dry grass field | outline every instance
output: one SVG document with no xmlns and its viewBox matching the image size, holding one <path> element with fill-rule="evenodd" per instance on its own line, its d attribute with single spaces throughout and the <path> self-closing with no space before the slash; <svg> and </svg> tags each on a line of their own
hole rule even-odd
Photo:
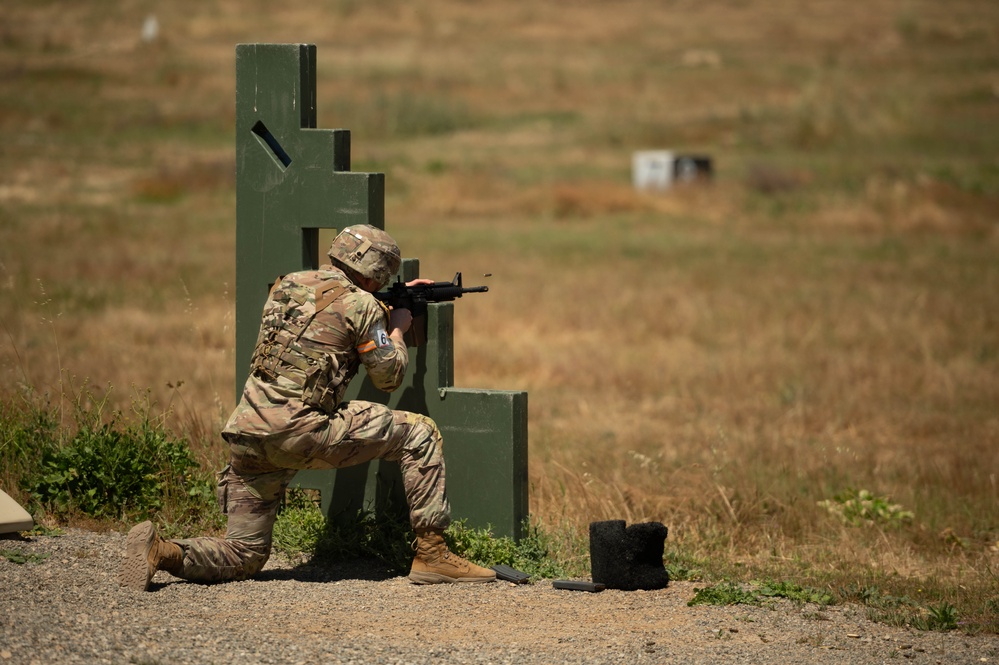
<svg viewBox="0 0 999 665">
<path fill-rule="evenodd" d="M 995 632 L 999 623 L 999 3 L 965 0 L 640 2 L 364 2 L 271 3 L 224 0 L 159 2 L 155 39 L 140 36 L 151 3 L 7 0 L 0 32 L 0 390 L 8 398 L 29 389 L 68 413 L 86 385 L 126 410 L 133 398 L 151 399 L 199 443 L 206 466 L 222 460 L 215 432 L 234 404 L 234 52 L 237 42 L 309 42 L 318 46 L 319 127 L 352 129 L 353 169 L 387 174 L 387 227 L 430 278 L 489 274 L 490 293 L 457 304 L 456 381 L 459 386 L 526 390 L 530 392 L 531 511 L 540 524 L 571 531 L 598 519 L 657 520 L 670 527 L 668 550 L 687 568 L 747 579 L 770 576 L 837 588 L 878 589 L 931 607 L 952 603 L 970 624 Z M 632 191 L 631 153 L 643 148 L 711 155 L 716 170 L 711 183 L 655 194 Z M 841 519 L 832 511 L 852 508 L 849 490 L 871 492 L 867 518 Z"/>
</svg>

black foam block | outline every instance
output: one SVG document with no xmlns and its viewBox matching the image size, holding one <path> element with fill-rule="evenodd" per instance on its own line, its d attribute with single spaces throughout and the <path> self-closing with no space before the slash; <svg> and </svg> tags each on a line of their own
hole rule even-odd
<svg viewBox="0 0 999 665">
<path fill-rule="evenodd" d="M 590 523 L 590 545 L 591 575 L 593 582 L 604 584 L 607 588 L 625 590 L 649 590 L 665 588 L 670 579 L 663 563 L 664 543 L 668 533 L 667 527 L 658 522 L 638 523 L 627 527 L 624 519 Z"/>
</svg>

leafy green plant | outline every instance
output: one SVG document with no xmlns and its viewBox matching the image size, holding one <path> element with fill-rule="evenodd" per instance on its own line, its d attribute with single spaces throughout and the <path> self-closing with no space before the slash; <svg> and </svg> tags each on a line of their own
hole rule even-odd
<svg viewBox="0 0 999 665">
<path fill-rule="evenodd" d="M 163 508 L 169 499 L 180 506 L 190 501 L 202 505 L 211 494 L 208 479 L 201 472 L 185 439 L 177 439 L 144 412 L 137 424 L 124 425 L 121 414 L 117 413 L 107 422 L 102 422 L 99 407 L 90 411 L 82 410 L 77 414 L 78 428 L 65 444 L 47 446 L 42 452 L 36 467 L 23 475 L 22 484 L 38 507 L 63 516 L 76 511 L 98 518 L 130 519 L 136 517 L 146 517 Z"/>
<path fill-rule="evenodd" d="M 854 600 L 870 607 L 881 609 L 893 609 L 908 606 L 915 606 L 914 602 L 907 597 L 888 594 L 883 593 L 877 586 L 862 586 L 853 585 L 839 589 L 839 595 L 843 600 Z"/>
<path fill-rule="evenodd" d="M 302 490 L 291 489 L 275 523 L 273 541 L 274 549 L 292 557 L 305 556 L 317 563 L 363 558 L 377 559 L 399 573 L 408 571 L 413 556 L 412 543 L 415 537 L 404 517 L 387 510 L 383 515 L 370 512 L 359 513 L 355 519 L 329 523 L 314 502 L 303 499 Z M 552 536 L 538 527 L 529 524 L 525 525 L 525 535 L 518 541 L 508 537 L 497 537 L 488 529 L 471 528 L 463 521 L 456 521 L 445 531 L 445 540 L 453 552 L 483 566 L 505 564 L 529 574 L 533 578 L 553 578 L 564 574 L 564 569 L 548 554 Z"/>
<path fill-rule="evenodd" d="M 704 604 L 709 605 L 733 605 L 737 604 L 760 605 L 761 602 L 757 595 L 744 589 L 740 585 L 727 581 L 725 581 L 714 585 L 697 589 L 693 598 L 687 604 L 691 606 Z"/>
<path fill-rule="evenodd" d="M 904 510 L 901 505 L 892 503 L 889 498 L 875 495 L 867 490 L 856 490 L 849 488 L 838 493 L 830 500 L 819 501 L 818 505 L 824 508 L 830 513 L 841 519 L 844 523 L 855 526 L 867 523 L 874 523 L 889 526 L 900 526 L 911 522 L 915 516 L 912 512 Z"/>
<path fill-rule="evenodd" d="M 912 623 L 913 627 L 922 630 L 944 631 L 953 630 L 958 627 L 958 618 L 956 608 L 950 604 L 945 602 L 939 605 L 931 605 L 926 608 L 926 614 L 915 617 Z"/>
<path fill-rule="evenodd" d="M 0 479 L 4 481 L 4 485 L 14 486 L 13 480 L 22 477 L 36 466 L 43 455 L 59 446 L 60 431 L 55 411 L 47 405 L 38 404 L 29 395 L 9 398 L 0 402 L 0 466 L 3 470 Z"/>
<path fill-rule="evenodd" d="M 551 579 L 565 574 L 565 570 L 549 554 L 551 537 L 539 528 L 529 523 L 525 525 L 525 534 L 518 542 L 509 537 L 496 537 L 490 529 L 470 529 L 463 520 L 454 522 L 448 529 L 445 535 L 448 545 L 454 552 L 483 566 L 507 565 L 528 574 L 533 578 Z"/>
<path fill-rule="evenodd" d="M 907 596 L 900 596 L 884 593 L 876 586 L 867 586 L 863 587 L 851 586 L 840 590 L 838 595 L 845 600 L 854 600 L 861 603 L 867 607 L 866 617 L 872 621 L 894 626 L 908 626 L 921 630 L 932 630 L 945 631 L 959 628 L 957 608 L 948 602 L 924 607 Z"/>
<path fill-rule="evenodd" d="M 187 441 L 170 433 L 159 418 L 150 417 L 150 403 L 132 403 L 138 419 L 126 424 L 122 412 L 116 412 L 108 419 L 103 416 L 112 387 L 101 396 L 93 396 L 85 385 L 70 402 L 75 410 L 76 428 L 62 426 L 60 411 L 29 389 L 0 401 L 0 482 L 22 492 L 22 501 L 39 522 L 39 513 L 47 512 L 61 520 L 78 513 L 95 518 L 130 521 L 165 511 L 170 522 L 169 535 L 176 535 L 189 520 L 205 522 L 205 515 L 217 514 L 212 476 L 200 468 Z"/>
<path fill-rule="evenodd" d="M 771 598 L 785 598 L 798 603 L 811 603 L 821 605 L 830 605 L 835 601 L 831 593 L 802 586 L 789 582 L 783 581 L 777 582 L 769 581 L 762 584 L 757 591 L 759 596 Z"/>
<path fill-rule="evenodd" d="M 678 581 L 699 581 L 704 578 L 703 563 L 695 558 L 675 548 L 665 553 L 665 567 L 671 580 Z"/>
<path fill-rule="evenodd" d="M 689 606 L 701 604 L 720 605 L 746 604 L 751 605 L 761 605 L 764 599 L 785 598 L 798 603 L 812 603 L 825 606 L 833 603 L 834 599 L 831 594 L 784 581 L 768 581 L 760 584 L 751 589 L 745 589 L 740 585 L 727 581 L 718 584 L 696 590 L 694 598 L 688 602 Z"/>
<path fill-rule="evenodd" d="M 411 544 L 414 536 L 408 524 L 398 511 L 386 510 L 381 513 L 361 511 L 353 519 L 340 519 L 330 523 L 304 489 L 292 488 L 287 491 L 284 503 L 276 519 L 273 535 L 273 548 L 292 558 L 304 557 L 317 564 L 327 564 L 345 560 L 372 559 L 380 561 L 393 570 L 401 573 L 408 569 L 412 559 Z"/>
<path fill-rule="evenodd" d="M 34 564 L 40 563 L 47 559 L 51 554 L 47 553 L 38 554 L 34 553 L 25 553 L 18 550 L 0 549 L 0 556 L 15 564 L 35 563 Z"/>
<path fill-rule="evenodd" d="M 292 558 L 305 553 L 314 554 L 318 543 L 326 531 L 326 521 L 319 509 L 308 502 L 300 498 L 300 490 L 290 489 L 287 494 L 285 505 L 278 515 L 273 528 L 273 548 Z"/>
<path fill-rule="evenodd" d="M 415 537 L 409 525 L 408 520 L 389 511 L 381 514 L 369 512 L 361 513 L 356 520 L 330 524 L 319 544 L 316 551 L 317 560 L 356 558 L 372 558 L 380 561 L 399 574 L 409 571 L 413 555 L 412 543 Z"/>
</svg>

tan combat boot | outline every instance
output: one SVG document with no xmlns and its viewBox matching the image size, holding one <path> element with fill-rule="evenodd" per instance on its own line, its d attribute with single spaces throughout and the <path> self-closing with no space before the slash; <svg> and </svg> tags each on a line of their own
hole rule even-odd
<svg viewBox="0 0 999 665">
<path fill-rule="evenodd" d="M 413 582 L 421 584 L 452 583 L 456 582 L 469 583 L 493 582 L 497 578 L 494 571 L 476 565 L 450 552 L 443 538 L 443 530 L 430 529 L 417 531 L 417 538 L 414 547 L 416 554 L 413 561 L 409 578 Z"/>
<path fill-rule="evenodd" d="M 157 570 L 163 570 L 175 574 L 181 571 L 183 563 L 183 551 L 178 544 L 162 540 L 149 520 L 134 527 L 129 531 L 126 542 L 126 550 L 120 571 L 120 585 L 137 590 L 148 591 L 153 576 Z"/>
</svg>

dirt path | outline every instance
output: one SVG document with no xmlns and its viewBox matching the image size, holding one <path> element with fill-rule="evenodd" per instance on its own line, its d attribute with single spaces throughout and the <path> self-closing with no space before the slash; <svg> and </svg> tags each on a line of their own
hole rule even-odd
<svg viewBox="0 0 999 665">
<path fill-rule="evenodd" d="M 71 530 L 65 536 L 0 541 L 0 551 L 21 553 L 27 561 L 19 564 L 0 557 L 0 663 L 192 663 L 215 662 L 272 663 L 425 663 L 446 661 L 456 663 L 902 663 L 999 663 L 999 637 L 913 631 L 870 623 L 861 607 L 847 605 L 824 608 L 781 601 L 769 606 L 687 607 L 698 584 L 677 581 L 662 591 L 592 593 L 554 590 L 548 581 L 531 585 L 419 586 L 366 565 L 355 564 L 331 570 L 298 567 L 276 558 L 256 580 L 210 586 L 186 583 L 160 572 L 150 593 L 141 594 L 120 588 L 116 579 L 124 535 Z"/>
</svg>

